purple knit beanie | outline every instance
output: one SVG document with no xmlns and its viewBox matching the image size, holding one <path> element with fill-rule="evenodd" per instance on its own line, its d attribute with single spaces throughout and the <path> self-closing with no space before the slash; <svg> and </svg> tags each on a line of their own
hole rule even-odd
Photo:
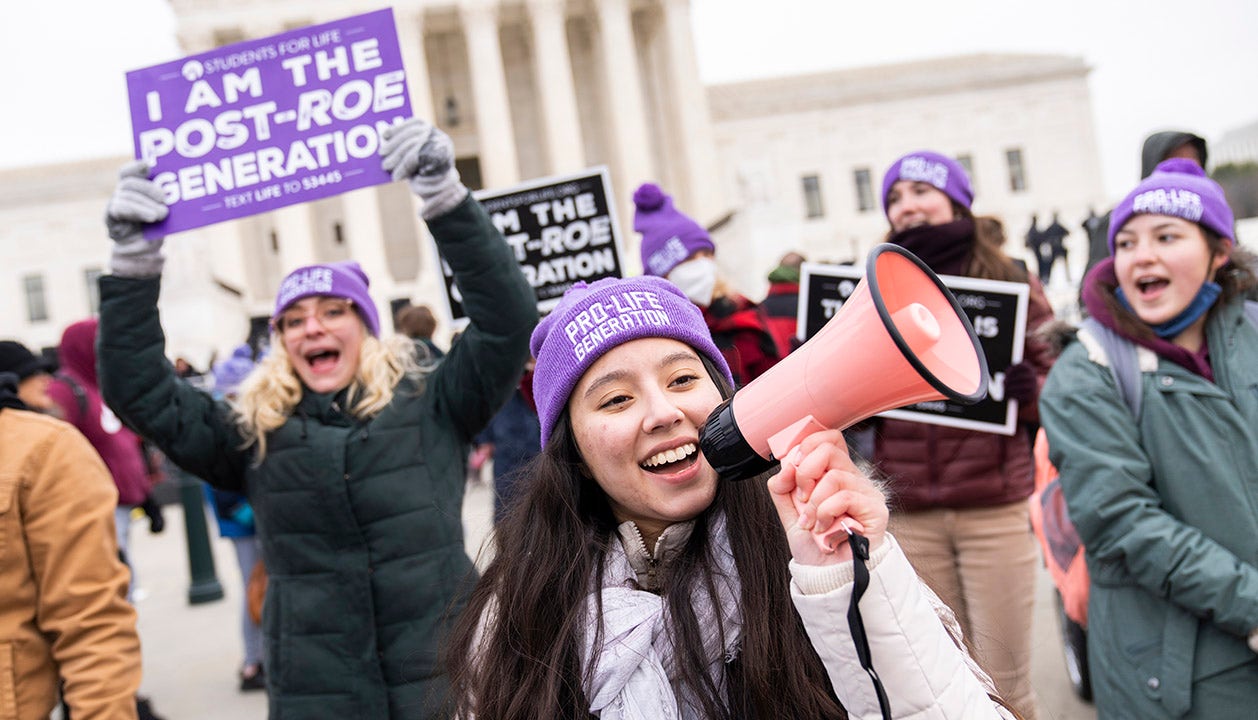
<svg viewBox="0 0 1258 720">
<path fill-rule="evenodd" d="M 642 234 L 641 249 L 641 258 L 644 271 L 647 275 L 666 277 L 672 269 L 699 251 L 704 250 L 715 252 L 715 246 L 706 230 L 691 218 L 675 209 L 672 197 L 662 191 L 660 187 L 652 183 L 645 183 L 636 190 L 633 197 L 635 205 L 634 230 Z"/>
<path fill-rule="evenodd" d="M 1114 254 L 1116 235 L 1135 214 L 1155 214 L 1175 217 L 1197 223 L 1234 243 L 1234 217 L 1220 185 L 1208 177 L 1203 169 L 1189 158 L 1172 158 L 1159 163 L 1153 172 L 1131 191 L 1112 211 L 1108 235 L 1109 253 Z"/>
<path fill-rule="evenodd" d="M 215 381 L 214 392 L 220 396 L 225 396 L 236 392 L 239 386 L 255 366 L 252 348 L 247 344 L 243 344 L 235 348 L 230 358 L 213 366 L 213 374 Z"/>
<path fill-rule="evenodd" d="M 351 300 L 372 335 L 379 337 L 379 322 L 377 309 L 368 292 L 369 279 L 358 263 L 351 260 L 333 263 L 305 266 L 292 271 L 281 283 L 277 294 L 273 318 L 278 316 L 294 303 L 308 297 L 319 296 L 339 297 Z"/>
<path fill-rule="evenodd" d="M 590 284 L 580 281 L 567 290 L 554 310 L 538 324 L 531 336 L 530 349 L 537 362 L 533 378 L 533 391 L 541 428 L 541 443 L 544 447 L 574 388 L 586 370 L 602 355 L 621 344 L 635 339 L 653 337 L 670 338 L 687 344 L 709 359 L 733 387 L 732 375 L 720 351 L 716 348 L 701 312 L 677 287 L 662 278 L 643 276 L 625 279 L 605 278 Z"/>
<path fill-rule="evenodd" d="M 900 180 L 918 181 L 928 183 L 943 192 L 950 198 L 966 208 L 970 208 L 973 201 L 973 191 L 968 175 L 962 166 L 951 158 L 932 151 L 917 151 L 904 156 L 893 163 L 885 173 L 882 186 L 882 202 L 885 214 L 888 206 L 888 195 L 894 183 Z"/>
</svg>

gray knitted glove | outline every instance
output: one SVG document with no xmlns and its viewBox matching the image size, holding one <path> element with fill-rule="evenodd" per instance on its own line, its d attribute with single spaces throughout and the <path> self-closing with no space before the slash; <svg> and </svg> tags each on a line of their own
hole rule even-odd
<svg viewBox="0 0 1258 720">
<path fill-rule="evenodd" d="M 144 277 L 160 275 L 164 264 L 164 258 L 161 251 L 164 239 L 147 240 L 143 235 L 144 225 L 163 220 L 169 213 L 164 201 L 164 194 L 157 184 L 148 179 L 149 167 L 145 161 L 137 160 L 123 167 L 120 173 L 120 180 L 106 208 L 106 224 L 109 235 L 114 241 L 110 262 L 112 274 L 127 277 Z"/>
<path fill-rule="evenodd" d="M 407 179 L 413 191 L 425 202 L 419 214 L 426 220 L 439 216 L 453 209 L 466 197 L 468 190 L 461 182 L 459 174 L 454 165 L 454 147 L 448 135 L 428 122 L 419 118 L 412 118 L 383 130 L 380 152 L 383 167 L 396 180 Z"/>
</svg>

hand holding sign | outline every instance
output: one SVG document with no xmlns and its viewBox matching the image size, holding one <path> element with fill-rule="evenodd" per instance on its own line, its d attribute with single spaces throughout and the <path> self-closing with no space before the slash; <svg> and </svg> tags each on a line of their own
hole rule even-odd
<svg viewBox="0 0 1258 720">
<path fill-rule="evenodd" d="M 110 266 L 112 274 L 129 277 L 139 277 L 160 275 L 164 261 L 161 252 L 163 239 L 146 240 L 143 234 L 146 225 L 166 219 L 168 211 L 161 188 L 148 177 L 150 166 L 143 160 L 127 164 L 121 169 L 119 182 L 106 208 L 106 224 L 109 236 L 115 241 L 111 255 Z"/>
<path fill-rule="evenodd" d="M 469 190 L 461 183 L 459 174 L 454 165 L 454 150 L 452 142 L 446 133 L 423 119 L 411 118 L 382 132 L 382 144 L 380 150 L 384 171 L 391 173 L 393 180 L 407 180 L 415 194 L 425 201 L 420 215 L 427 220 L 455 208 L 466 196 Z"/>
</svg>

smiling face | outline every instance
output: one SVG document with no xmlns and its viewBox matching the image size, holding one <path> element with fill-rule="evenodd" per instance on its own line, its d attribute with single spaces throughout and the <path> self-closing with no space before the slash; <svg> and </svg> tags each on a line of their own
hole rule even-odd
<svg viewBox="0 0 1258 720">
<path fill-rule="evenodd" d="M 334 392 L 347 387 L 356 375 L 359 364 L 361 345 L 367 330 L 350 301 L 340 298 L 318 296 L 306 298 L 291 305 L 275 320 L 276 329 L 280 334 L 289 362 L 306 387 L 317 393 Z"/>
<path fill-rule="evenodd" d="M 1132 217 L 1115 235 L 1114 263 L 1119 285 L 1136 314 L 1146 324 L 1157 325 L 1175 318 L 1191 303 L 1204 282 L 1213 278 L 1215 273 L 1228 259 L 1228 252 L 1212 254 L 1201 227 L 1195 223 L 1178 218 L 1163 215 L 1141 214 Z"/>
<path fill-rule="evenodd" d="M 696 351 L 682 342 L 661 338 L 645 338 L 627 342 L 609 351 L 590 366 L 575 387 L 568 404 L 573 433 L 585 466 L 608 497 L 613 513 L 619 522 L 634 521 L 650 543 L 666 526 L 696 517 L 714 501 L 718 476 L 698 450 L 698 432 L 722 397 Z"/>
<path fill-rule="evenodd" d="M 899 232 L 915 226 L 944 224 L 956 220 L 951 199 L 945 193 L 929 183 L 909 180 L 898 180 L 892 186 L 887 195 L 886 214 L 894 232 Z"/>
</svg>

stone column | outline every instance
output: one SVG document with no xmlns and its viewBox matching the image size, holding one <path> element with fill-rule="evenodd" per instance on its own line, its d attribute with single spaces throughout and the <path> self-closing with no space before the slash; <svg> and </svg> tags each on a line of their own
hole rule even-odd
<svg viewBox="0 0 1258 720">
<path fill-rule="evenodd" d="M 721 170 L 719 166 L 705 88 L 700 80 L 693 43 L 693 32 L 690 15 L 690 0 L 662 0 L 669 72 L 667 106 L 674 109 L 681 153 L 678 177 L 682 178 L 682 186 L 675 189 L 691 213 L 702 223 L 710 222 L 727 209 L 722 194 Z"/>
<path fill-rule="evenodd" d="M 528 0 L 528 8 L 532 31 L 539 92 L 543 107 L 544 126 L 550 173 L 557 174 L 576 171 L 584 167 L 583 146 L 566 31 L 565 0 Z"/>
<path fill-rule="evenodd" d="M 342 195 L 346 231 L 351 259 L 359 263 L 370 279 L 370 293 L 381 319 L 382 334 L 387 334 L 393 328 L 389 301 L 395 293 L 395 284 L 389 269 L 383 242 L 382 221 L 376 186 L 358 189 Z"/>
<path fill-rule="evenodd" d="M 614 149 L 612 170 L 613 190 L 617 195 L 621 236 L 625 239 L 626 271 L 632 275 L 640 270 L 637 236 L 632 231 L 633 211 L 632 194 L 640 183 L 655 179 L 652 175 L 651 154 L 645 117 L 645 105 L 637 59 L 636 43 L 632 27 L 631 9 L 628 0 L 601 0 L 594 4 L 600 24 L 603 55 L 604 82 L 608 104 L 606 115 L 610 126 L 609 138 Z"/>
<path fill-rule="evenodd" d="M 480 145 L 480 162 L 484 184 L 488 189 L 515 185 L 519 180 L 519 168 L 512 125 L 498 29 L 498 0 L 461 0 L 459 7 L 466 37 L 477 128 Z"/>
<path fill-rule="evenodd" d="M 435 247 L 435 242 L 428 233 L 426 225 L 419 220 L 421 230 L 417 235 L 419 246 L 419 265 L 418 274 L 414 282 L 399 284 L 399 290 L 405 290 L 414 303 L 429 303 L 434 311 L 441 315 L 440 308 L 446 307 L 445 297 L 444 278 L 440 264 L 440 259 Z M 447 321 L 441 323 L 449 330 Z"/>
<path fill-rule="evenodd" d="M 427 60 L 425 26 L 424 3 L 412 1 L 403 6 L 395 5 L 401 50 L 407 74 L 407 81 L 413 116 L 423 118 L 440 126 L 444 119 L 437 116 L 437 110 L 433 102 L 431 78 Z M 427 275 L 431 275 L 436 262 L 435 254 L 427 237 L 426 227 L 418 215 L 421 203 L 411 194 L 412 201 L 410 217 L 406 219 L 415 225 L 415 235 L 418 240 L 419 269 L 418 282 L 422 283 Z M 393 293 L 389 299 L 395 296 L 414 296 L 416 281 L 394 282 Z M 403 218 L 389 218 L 390 222 L 404 222 Z"/>
<path fill-rule="evenodd" d="M 412 112 L 414 116 L 435 122 L 428 68 L 424 42 L 424 15 L 422 7 L 399 9 L 395 11 L 400 48 L 405 68 Z"/>
<path fill-rule="evenodd" d="M 321 261 L 315 242 L 316 235 L 313 214 L 308 203 L 301 203 L 273 211 L 271 214 L 278 240 L 280 267 L 280 278 L 297 267 Z"/>
<path fill-rule="evenodd" d="M 194 28 L 181 24 L 176 33 L 180 49 L 187 55 L 200 53 L 213 49 L 214 45 L 214 38 L 211 29 L 202 27 Z"/>
</svg>

